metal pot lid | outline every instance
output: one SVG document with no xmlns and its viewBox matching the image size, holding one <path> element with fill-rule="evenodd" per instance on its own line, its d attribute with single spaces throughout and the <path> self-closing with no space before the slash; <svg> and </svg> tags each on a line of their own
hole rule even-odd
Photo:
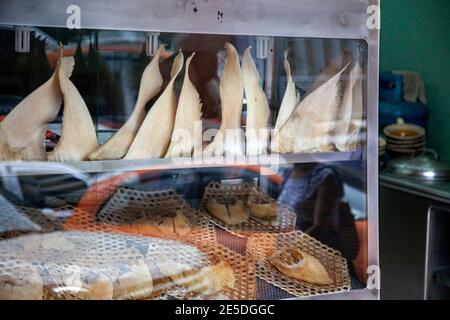
<svg viewBox="0 0 450 320">
<path fill-rule="evenodd" d="M 418 179 L 432 181 L 437 181 L 450 180 L 450 165 L 433 159 L 429 157 L 423 156 L 411 158 L 401 158 L 393 160 L 388 163 L 388 168 L 392 173 Z"/>
</svg>

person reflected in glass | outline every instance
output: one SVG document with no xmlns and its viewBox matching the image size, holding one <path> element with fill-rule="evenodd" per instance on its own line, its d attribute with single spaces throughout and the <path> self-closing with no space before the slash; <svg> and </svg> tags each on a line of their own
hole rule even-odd
<svg viewBox="0 0 450 320">
<path fill-rule="evenodd" d="M 341 177 L 338 171 L 329 165 L 312 163 L 310 164 L 296 164 L 293 169 L 289 173 L 278 199 L 279 202 L 287 205 L 293 208 L 297 215 L 296 225 L 298 229 L 310 235 L 326 245 L 338 250 L 350 261 L 354 259 L 358 252 L 358 241 L 354 219 L 350 206 L 344 200 L 344 185 Z"/>
</svg>

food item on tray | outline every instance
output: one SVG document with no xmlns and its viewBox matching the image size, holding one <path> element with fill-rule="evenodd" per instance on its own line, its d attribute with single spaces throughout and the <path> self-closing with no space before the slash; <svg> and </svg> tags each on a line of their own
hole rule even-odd
<svg viewBox="0 0 450 320">
<path fill-rule="evenodd" d="M 114 282 L 114 292 L 113 299 L 126 299 L 143 297 L 148 295 L 152 293 L 153 289 L 153 280 L 148 267 L 144 260 L 137 260 L 132 264 L 128 266 L 128 270 L 117 278 Z"/>
<path fill-rule="evenodd" d="M 349 75 L 349 79 L 346 83 L 342 101 L 340 106 L 335 129 L 333 134 L 336 148 L 340 151 L 352 151 L 356 150 L 358 143 L 358 137 L 361 126 L 363 111 L 362 79 L 362 70 L 358 62 L 356 62 Z"/>
<path fill-rule="evenodd" d="M 216 278 L 219 282 L 221 288 L 226 288 L 233 289 L 235 286 L 235 276 L 234 271 L 230 264 L 223 260 L 216 264 L 212 267 L 212 272 L 215 276 Z"/>
<path fill-rule="evenodd" d="M 168 235 L 176 236 L 178 235 L 183 236 L 189 234 L 191 230 L 190 224 L 188 219 L 181 211 L 177 211 L 175 215 L 169 213 L 165 211 L 163 212 L 158 210 L 149 216 L 143 217 L 133 222 L 131 226 L 135 233 L 145 235 L 149 235 L 161 232 L 162 233 Z"/>
<path fill-rule="evenodd" d="M 285 93 L 283 97 L 277 118 L 274 130 L 280 130 L 281 128 L 286 122 L 294 110 L 300 102 L 300 96 L 297 90 L 291 74 L 291 70 L 289 62 L 287 58 L 288 56 L 288 50 L 286 49 L 284 53 L 284 67 L 286 74 L 287 81 L 287 85 Z M 278 152 L 280 151 L 276 150 L 272 146 L 272 151 Z"/>
<path fill-rule="evenodd" d="M 213 265 L 197 269 L 182 263 L 177 262 L 169 258 L 164 258 L 164 257 L 158 261 L 158 266 L 164 276 L 170 278 L 177 285 L 186 288 L 188 291 L 206 296 L 213 295 L 227 289 L 233 289 L 235 285 L 235 275 L 231 266 L 225 261 L 221 261 Z"/>
<path fill-rule="evenodd" d="M 36 268 L 32 264 L 18 261 L 0 261 L 0 300 L 43 300 L 43 282 Z"/>
<path fill-rule="evenodd" d="M 277 218 L 278 216 L 278 204 L 275 202 L 271 202 L 267 203 L 252 203 L 249 205 L 250 211 L 250 215 L 259 219 L 266 220 L 273 220 Z"/>
<path fill-rule="evenodd" d="M 52 250 L 71 251 L 75 249 L 75 248 L 74 244 L 67 240 L 63 233 L 59 232 L 54 232 L 56 233 L 49 233 L 44 236 L 38 236 L 39 240 L 35 238 L 35 244 L 37 244 L 41 245 L 43 249 L 48 250 Z"/>
<path fill-rule="evenodd" d="M 165 158 L 186 157 L 196 156 L 201 153 L 202 139 L 201 101 L 197 91 L 189 77 L 189 73 L 191 61 L 194 58 L 195 52 L 187 59 L 186 63 L 184 79 L 182 88 L 179 99 L 176 115 L 175 122 L 170 144 L 167 152 Z"/>
<path fill-rule="evenodd" d="M 220 261 L 219 263 L 214 265 L 203 268 L 199 271 L 188 271 L 177 275 L 171 276 L 175 283 L 184 287 L 193 292 L 207 296 L 215 294 L 227 288 L 234 289 L 235 282 L 234 271 L 228 263 L 224 261 Z"/>
<path fill-rule="evenodd" d="M 290 248 L 276 252 L 268 260 L 277 270 L 291 278 L 317 285 L 328 285 L 334 283 L 323 265 L 314 257 L 296 248 Z"/>
<path fill-rule="evenodd" d="M 191 229 L 188 218 L 182 213 L 178 211 L 176 215 L 173 219 L 172 217 L 174 228 L 175 233 L 179 235 L 186 235 L 190 233 Z"/>
<path fill-rule="evenodd" d="M 60 86 L 60 79 L 61 75 L 66 79 L 71 76 L 74 65 L 74 61 L 73 57 L 64 57 L 60 56 L 57 65 L 53 74 L 49 80 L 35 90 L 19 103 L 7 116 L 0 124 L 0 161 L 19 160 L 47 160 L 47 156 L 45 148 L 45 135 L 47 128 L 47 124 L 53 121 L 57 116 L 61 106 L 62 98 L 62 92 Z"/>
<path fill-rule="evenodd" d="M 224 66 L 220 83 L 220 96 L 222 113 L 221 126 L 214 139 L 204 150 L 203 154 L 206 156 L 215 156 L 219 157 L 224 155 L 244 155 L 244 147 L 243 136 L 241 130 L 241 119 L 243 95 L 243 86 L 238 53 L 232 44 L 225 42 L 226 60 Z"/>
<path fill-rule="evenodd" d="M 270 197 L 254 188 L 252 188 L 249 195 L 247 202 L 250 212 L 251 217 L 257 220 L 261 220 L 263 222 L 267 222 L 272 221 L 277 219 L 278 215 L 278 204 Z"/>
<path fill-rule="evenodd" d="M 98 300 L 110 300 L 113 296 L 113 283 L 107 276 L 94 272 L 87 274 L 81 274 L 80 269 L 73 265 L 62 271 L 62 274 L 52 275 L 63 281 L 58 286 L 57 284 L 51 285 L 46 285 L 44 288 L 47 298 L 59 300 L 62 299 Z"/>
<path fill-rule="evenodd" d="M 143 298 L 150 295 L 153 291 L 153 280 L 147 265 L 143 259 L 118 266 L 119 273 L 115 269 L 113 275 L 109 273 L 114 270 L 103 269 L 81 272 L 81 269 L 73 265 L 64 270 L 62 277 L 63 282 L 61 286 L 56 285 L 47 287 L 48 295 L 54 299 L 67 299 L 100 300 Z M 97 272 L 99 271 L 105 272 L 104 274 Z"/>
<path fill-rule="evenodd" d="M 182 212 L 178 211 L 174 217 L 164 217 L 158 226 L 159 229 L 162 233 L 172 235 L 179 235 L 183 236 L 189 234 L 191 230 L 191 228 L 189 224 L 189 220 L 187 218 Z"/>
<path fill-rule="evenodd" d="M 330 79 L 313 91 L 302 100 L 295 109 L 289 118 L 272 140 L 273 151 L 281 153 L 320 152 L 330 152 L 334 151 L 332 135 L 339 105 L 341 101 L 340 90 L 341 92 L 341 82 L 339 81 L 343 72 L 348 68 L 349 64 L 347 64 L 336 74 Z"/>
<path fill-rule="evenodd" d="M 159 67 L 159 61 L 161 54 L 164 50 L 165 46 L 161 45 L 153 58 L 144 71 L 141 78 L 138 96 L 132 114 L 123 126 L 104 144 L 89 155 L 89 160 L 107 160 L 120 159 L 125 156 L 137 133 L 145 117 L 145 106 L 161 89 L 163 83 L 163 79 Z"/>
<path fill-rule="evenodd" d="M 246 154 L 252 156 L 267 153 L 267 149 L 269 138 L 268 122 L 270 114 L 270 108 L 265 94 L 260 85 L 260 79 L 258 71 L 255 65 L 250 52 L 251 46 L 245 50 L 242 61 L 242 76 L 247 105 L 246 141 Z"/>
<path fill-rule="evenodd" d="M 86 293 L 82 297 L 83 299 L 90 300 L 109 300 L 113 298 L 113 291 L 114 289 L 112 281 L 105 275 L 100 274 L 91 277 L 87 281 L 84 286 Z"/>
<path fill-rule="evenodd" d="M 245 222 L 249 219 L 249 213 L 247 208 L 245 204 L 242 200 L 236 200 L 231 204 L 223 203 L 219 203 L 216 199 L 212 198 L 207 201 L 207 208 L 210 213 L 215 217 L 221 220 L 230 225 L 236 225 Z"/>
<path fill-rule="evenodd" d="M 159 282 L 173 268 L 174 262 L 159 271 L 160 264 L 165 258 L 175 259 L 183 255 L 195 262 L 197 266 L 209 265 L 208 256 L 195 247 L 177 242 L 153 238 L 130 236 L 97 232 L 55 232 L 47 234 L 28 235 L 0 242 L 0 298 L 5 299 L 135 299 L 146 298 L 159 292 Z M 224 265 L 218 264 L 204 269 L 208 271 L 206 279 L 207 285 L 201 291 L 207 293 L 218 290 L 230 284 L 234 274 L 227 274 L 231 269 Z M 149 250 L 144 258 L 140 250 L 144 244 Z M 56 245 L 59 240 L 62 245 Z"/>
<path fill-rule="evenodd" d="M 133 159 L 162 158 L 166 153 L 170 142 L 175 120 L 177 102 L 174 90 L 174 83 L 183 66 L 183 53 L 180 51 L 175 58 L 171 71 L 171 79 L 166 88 L 147 114 L 140 128 L 124 159 Z"/>
<path fill-rule="evenodd" d="M 164 234 L 171 235 L 176 235 L 175 231 L 174 230 L 173 218 L 171 217 L 164 217 L 157 221 L 149 221 L 148 223 L 152 224 L 150 225 L 155 225 L 158 231 Z"/>
<path fill-rule="evenodd" d="M 89 154 L 98 147 L 97 134 L 89 111 L 83 99 L 77 89 L 69 79 L 62 68 L 59 71 L 59 82 L 64 101 L 64 107 L 61 134 L 61 138 L 53 151 L 48 156 L 48 160 L 58 161 L 85 160 Z M 61 55 L 62 57 L 62 48 Z"/>
</svg>

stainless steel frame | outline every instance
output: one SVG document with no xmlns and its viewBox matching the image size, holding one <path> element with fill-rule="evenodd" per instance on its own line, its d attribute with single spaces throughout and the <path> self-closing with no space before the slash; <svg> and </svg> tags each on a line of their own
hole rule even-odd
<svg viewBox="0 0 450 320">
<path fill-rule="evenodd" d="M 125 1 L 115 0 L 80 0 L 75 2 L 71 0 L 47 0 L 43 1 L 15 0 L 3 0 L 0 4 L 0 21 L 5 24 L 42 26 L 65 27 L 68 15 L 65 10 L 72 4 L 77 4 L 81 11 L 81 28 L 192 33 L 243 34 L 253 35 L 286 36 L 328 38 L 350 38 L 369 39 L 370 35 L 366 27 L 367 16 L 366 11 L 369 4 L 379 1 L 357 0 L 291 0 L 275 1 L 269 0 L 247 1 L 220 1 L 216 0 L 202 1 L 194 1 L 197 12 L 195 12 L 191 1 L 183 0 L 129 0 Z M 224 13 L 221 19 L 217 13 Z"/>
<path fill-rule="evenodd" d="M 171 32 L 277 36 L 321 38 L 362 39 L 366 41 L 368 48 L 367 110 L 368 124 L 368 136 L 367 151 L 363 157 L 367 162 L 367 203 L 369 228 L 368 233 L 368 264 L 378 266 L 378 109 L 379 30 L 370 30 L 367 26 L 368 15 L 367 10 L 370 5 L 379 5 L 379 0 L 279 0 L 230 1 L 208 0 L 198 1 L 176 0 L 95 0 L 79 0 L 75 2 L 81 9 L 81 28 Z M 59 27 L 66 27 L 67 14 L 66 10 L 69 5 L 73 4 L 73 0 L 50 0 L 40 1 L 18 0 L 1 0 L 0 5 L 0 24 Z M 344 294 L 321 296 L 320 298 L 379 299 L 379 289 L 365 289 Z"/>
<path fill-rule="evenodd" d="M 429 300 L 446 299 L 448 296 L 448 288 L 444 289 L 437 285 L 433 279 L 434 273 L 435 272 L 444 266 L 448 268 L 444 261 L 445 256 L 448 262 L 448 250 L 436 247 L 442 244 L 447 244 L 448 235 L 448 231 L 450 219 L 450 207 L 440 204 L 436 204 L 432 203 L 428 209 L 427 216 L 426 244 L 425 251 L 424 281 L 423 296 L 423 300 Z"/>
</svg>

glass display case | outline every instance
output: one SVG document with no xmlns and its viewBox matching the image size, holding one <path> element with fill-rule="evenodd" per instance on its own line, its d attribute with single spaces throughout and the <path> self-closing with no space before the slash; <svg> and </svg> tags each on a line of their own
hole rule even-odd
<svg viewBox="0 0 450 320">
<path fill-rule="evenodd" d="M 108 1 L 45 1 L 5 0 L 0 3 L 0 251 L 0 299 L 274 299 L 307 298 L 318 299 L 378 299 L 378 122 L 378 29 L 367 26 L 369 7 L 379 5 L 375 0 L 198 1 L 158 0 Z"/>
</svg>

